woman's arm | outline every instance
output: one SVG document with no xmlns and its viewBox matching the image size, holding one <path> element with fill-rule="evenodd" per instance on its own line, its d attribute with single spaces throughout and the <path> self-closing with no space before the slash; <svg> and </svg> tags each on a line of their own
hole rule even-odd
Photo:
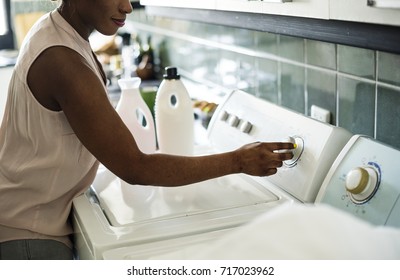
<svg viewBox="0 0 400 280">
<path fill-rule="evenodd" d="M 112 172 L 125 181 L 132 184 L 174 186 L 183 185 L 221 176 L 233 173 L 245 173 L 260 176 L 267 176 L 276 173 L 276 168 L 282 166 L 282 161 L 292 158 L 292 153 L 274 153 L 275 150 L 294 148 L 292 143 L 255 143 L 247 145 L 237 150 L 226 153 L 194 157 L 176 156 L 156 153 L 148 155 L 143 153 L 139 150 L 134 138 L 110 103 L 101 81 L 81 56 L 73 50 L 63 47 L 54 47 L 45 51 L 33 64 L 28 75 L 28 84 L 38 101 L 46 107 L 52 110 L 63 110 L 72 128 L 85 147 L 103 164 Z"/>
</svg>

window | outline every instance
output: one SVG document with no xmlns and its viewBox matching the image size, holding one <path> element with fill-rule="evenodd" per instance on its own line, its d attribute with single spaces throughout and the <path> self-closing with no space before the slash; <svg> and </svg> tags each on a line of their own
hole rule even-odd
<svg viewBox="0 0 400 280">
<path fill-rule="evenodd" d="M 0 0 L 0 50 L 3 49 L 14 49 L 14 41 L 13 34 L 11 26 L 10 9 L 10 0 Z"/>
<path fill-rule="evenodd" d="M 5 5 L 5 1 L 3 0 L 1 0 L 0 5 L 0 36 L 6 34 L 8 30 L 7 22 L 6 18 L 7 20 Z"/>
</svg>

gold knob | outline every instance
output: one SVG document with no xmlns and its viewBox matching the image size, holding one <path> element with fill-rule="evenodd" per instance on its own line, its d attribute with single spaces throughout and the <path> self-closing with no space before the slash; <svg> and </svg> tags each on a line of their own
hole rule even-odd
<svg viewBox="0 0 400 280">
<path fill-rule="evenodd" d="M 378 187 L 378 173 L 373 167 L 367 166 L 365 167 L 357 167 L 353 169 L 347 174 L 346 179 L 345 185 L 346 189 L 349 193 L 352 200 L 356 203 L 363 203 L 369 200 L 373 196 L 375 192 Z"/>
<path fill-rule="evenodd" d="M 359 194 L 363 192 L 366 188 L 368 184 L 369 178 L 369 174 L 367 170 L 365 168 L 357 167 L 352 170 L 347 174 L 346 179 L 346 188 L 350 193 L 355 194 Z"/>
</svg>

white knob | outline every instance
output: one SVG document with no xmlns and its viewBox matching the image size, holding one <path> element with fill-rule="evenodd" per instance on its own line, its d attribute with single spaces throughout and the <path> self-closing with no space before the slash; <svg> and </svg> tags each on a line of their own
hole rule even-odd
<svg viewBox="0 0 400 280">
<path fill-rule="evenodd" d="M 229 115 L 229 113 L 225 111 L 223 111 L 220 116 L 220 120 L 222 121 L 226 121 L 228 119 Z"/>
<path fill-rule="evenodd" d="M 238 127 L 237 126 L 239 123 L 240 119 L 236 116 L 234 115 L 230 115 L 229 119 L 228 117 L 228 122 L 230 126 L 234 127 Z"/>
<path fill-rule="evenodd" d="M 357 167 L 348 172 L 346 176 L 346 181 L 345 183 L 346 189 L 350 194 L 351 198 L 356 202 L 363 202 L 370 198 L 373 193 L 377 187 L 378 179 L 378 175 L 376 171 L 371 167 Z"/>
<path fill-rule="evenodd" d="M 244 133 L 248 133 L 250 132 L 252 128 L 252 124 L 250 122 L 246 121 L 244 121 L 240 126 L 240 131 L 242 131 Z"/>
<path fill-rule="evenodd" d="M 283 142 L 289 142 L 295 144 L 296 142 L 294 137 L 290 136 L 289 136 L 285 138 L 284 137 Z"/>
<path fill-rule="evenodd" d="M 288 136 L 281 140 L 281 142 L 287 143 L 291 143 L 294 144 L 294 149 L 292 151 L 296 149 L 297 147 L 296 141 L 295 138 L 294 138 L 290 136 Z M 279 151 L 284 152 L 288 152 L 292 150 L 287 149 L 283 149 Z"/>
<path fill-rule="evenodd" d="M 292 167 L 296 165 L 302 154 L 304 149 L 304 142 L 302 138 L 297 136 L 291 137 L 293 136 L 288 136 L 290 137 L 286 137 L 282 142 L 289 142 L 294 144 L 294 149 L 292 150 L 293 154 L 293 155 L 292 159 L 284 161 L 284 164 L 288 167 Z"/>
</svg>

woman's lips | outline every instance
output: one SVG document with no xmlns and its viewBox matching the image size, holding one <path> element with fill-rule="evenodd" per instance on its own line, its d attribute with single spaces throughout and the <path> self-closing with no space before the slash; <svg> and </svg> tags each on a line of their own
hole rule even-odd
<svg viewBox="0 0 400 280">
<path fill-rule="evenodd" d="M 113 19 L 115 18 L 112 19 L 115 24 L 120 27 L 123 27 L 125 24 L 125 19 Z"/>
</svg>

